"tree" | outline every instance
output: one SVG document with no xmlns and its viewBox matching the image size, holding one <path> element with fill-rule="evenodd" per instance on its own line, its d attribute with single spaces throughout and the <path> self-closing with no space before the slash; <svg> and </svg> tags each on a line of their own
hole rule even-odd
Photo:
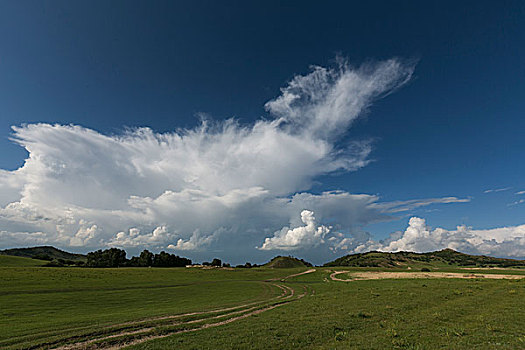
<svg viewBox="0 0 525 350">
<path fill-rule="evenodd" d="M 153 265 L 154 254 L 147 250 L 143 250 L 145 251 L 142 251 L 139 257 L 139 266 L 144 267 L 148 267 Z"/>
<path fill-rule="evenodd" d="M 176 255 L 167 253 L 162 251 L 158 254 L 154 254 L 152 266 L 159 267 L 184 267 L 187 265 L 191 265 L 192 261 L 189 259 L 180 257 Z"/>
<path fill-rule="evenodd" d="M 116 267 L 125 266 L 127 261 L 126 257 L 126 253 L 124 250 L 116 248 L 112 248 L 104 250 L 98 250 L 87 254 L 87 266 L 92 267 Z"/>
<path fill-rule="evenodd" d="M 32 257 L 34 259 L 36 259 L 50 261 L 54 260 L 47 254 L 43 253 L 39 254 L 38 254 Z"/>
<path fill-rule="evenodd" d="M 141 267 L 140 262 L 140 258 L 136 256 L 134 256 L 127 262 L 126 266 L 131 267 Z"/>
<path fill-rule="evenodd" d="M 153 266 L 158 267 L 166 267 L 170 266 L 169 263 L 169 255 L 171 254 L 164 252 L 166 251 L 162 251 L 159 253 L 154 255 Z"/>
<path fill-rule="evenodd" d="M 112 248 L 108 250 L 106 250 L 107 252 L 110 267 L 117 267 L 124 266 L 127 260 L 126 257 L 126 253 L 124 250 L 116 248 Z"/>
<path fill-rule="evenodd" d="M 220 259 L 216 258 L 214 258 L 211 263 L 211 266 L 215 266 L 220 267 L 222 265 L 222 261 Z"/>
</svg>

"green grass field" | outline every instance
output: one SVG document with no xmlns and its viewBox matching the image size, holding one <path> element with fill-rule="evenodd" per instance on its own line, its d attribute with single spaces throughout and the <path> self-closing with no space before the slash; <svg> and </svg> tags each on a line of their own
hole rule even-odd
<svg viewBox="0 0 525 350">
<path fill-rule="evenodd" d="M 339 282 L 329 279 L 335 268 L 318 268 L 312 273 L 281 279 L 307 269 L 251 269 L 139 268 L 104 269 L 74 268 L 0 267 L 0 349 L 79 348 L 119 348 L 125 345 L 137 349 L 388 349 L 525 349 L 525 280 L 453 279 L 394 279 Z M 521 271 L 489 270 L 490 273 L 525 273 Z M 348 267 L 348 271 L 375 270 Z M 450 268 L 446 271 L 463 271 L 456 268 Z"/>
<path fill-rule="evenodd" d="M 33 266 L 42 266 L 47 263 L 49 262 L 47 261 L 46 261 L 21 257 L 4 255 L 0 255 L 0 267 L 21 267 L 28 266 L 26 267 Z"/>
</svg>

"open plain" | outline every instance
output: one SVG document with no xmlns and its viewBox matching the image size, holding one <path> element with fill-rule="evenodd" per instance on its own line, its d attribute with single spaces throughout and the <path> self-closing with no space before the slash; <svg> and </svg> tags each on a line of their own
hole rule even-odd
<svg viewBox="0 0 525 350">
<path fill-rule="evenodd" d="M 434 269 L 432 278 L 417 270 L 370 268 L 306 268 L 284 269 L 260 268 L 212 269 L 190 268 L 125 268 L 103 269 L 79 268 L 49 268 L 26 266 L 15 267 L 10 260 L 10 267 L 0 267 L 1 288 L 0 348 L 5 349 L 117 349 L 121 348 L 148 349 L 182 348 L 187 349 L 386 349 L 450 349 L 495 348 L 517 349 L 525 347 L 525 278 L 525 270 L 476 270 L 474 279 L 471 271 L 454 267 Z"/>
</svg>

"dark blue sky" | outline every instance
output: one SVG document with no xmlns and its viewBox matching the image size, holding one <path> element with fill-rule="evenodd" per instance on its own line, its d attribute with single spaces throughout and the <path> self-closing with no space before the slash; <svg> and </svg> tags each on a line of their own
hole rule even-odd
<svg viewBox="0 0 525 350">
<path fill-rule="evenodd" d="M 451 228 L 460 223 L 480 228 L 524 224 L 525 204 L 508 206 L 521 198 L 514 192 L 525 190 L 525 3 L 521 1 L 369 1 L 365 2 L 199 1 L 178 2 L 148 1 L 1 1 L 0 11 L 0 168 L 12 170 L 22 165 L 27 153 L 9 140 L 12 125 L 40 122 L 82 125 L 106 134 L 120 134 L 125 127 L 149 126 L 158 133 L 198 125 L 198 113 L 206 113 L 215 119 L 238 118 L 245 124 L 264 116 L 264 103 L 280 94 L 278 89 L 295 75 L 307 73 L 311 64 L 329 66 L 337 55 L 345 57 L 353 64 L 396 57 L 418 60 L 414 79 L 398 92 L 374 104 L 367 115 L 350 130 L 348 138 L 374 138 L 373 162 L 358 172 L 322 177 L 312 191 L 339 189 L 357 193 L 379 194 L 386 201 L 445 196 L 472 198 L 470 203 L 449 204 L 432 211 L 420 210 L 430 224 Z M 371 231 L 380 235 L 407 226 L 404 220 L 370 226 Z M 486 189 L 512 188 L 496 193 L 483 193 Z"/>
</svg>

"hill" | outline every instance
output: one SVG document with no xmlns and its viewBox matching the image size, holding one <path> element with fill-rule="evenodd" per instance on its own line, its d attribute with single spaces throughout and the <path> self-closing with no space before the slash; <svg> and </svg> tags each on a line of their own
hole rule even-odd
<svg viewBox="0 0 525 350">
<path fill-rule="evenodd" d="M 0 267 L 21 267 L 42 266 L 49 262 L 47 261 L 41 260 L 22 257 L 17 256 L 1 255 L 0 256 Z"/>
<path fill-rule="evenodd" d="M 0 255 L 4 255 L 21 257 L 37 259 L 44 260 L 48 260 L 48 261 L 61 259 L 65 260 L 78 261 L 86 261 L 86 256 L 81 254 L 70 253 L 56 248 L 51 246 L 36 246 L 38 247 L 20 248 L 8 249 L 0 251 Z"/>
<path fill-rule="evenodd" d="M 298 259 L 294 257 L 288 256 L 277 256 L 267 263 L 263 265 L 263 267 L 274 268 L 289 268 L 306 267 L 310 267 L 313 265 L 301 259 Z"/>
<path fill-rule="evenodd" d="M 403 252 L 392 253 L 372 251 L 372 252 L 353 254 L 347 255 L 325 264 L 324 266 L 341 266 L 364 267 L 386 267 L 421 266 L 449 265 L 462 266 L 495 267 L 525 267 L 525 260 L 504 259 L 485 256 L 470 255 L 455 251 L 449 248 L 438 251 L 425 253 Z"/>
</svg>

